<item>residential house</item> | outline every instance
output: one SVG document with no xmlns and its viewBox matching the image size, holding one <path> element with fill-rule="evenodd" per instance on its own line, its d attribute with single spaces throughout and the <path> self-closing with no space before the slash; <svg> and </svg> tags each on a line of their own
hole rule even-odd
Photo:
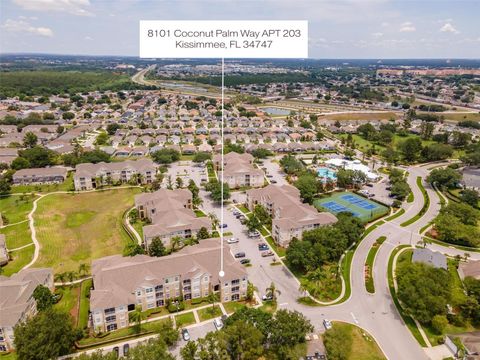
<svg viewBox="0 0 480 360">
<path fill-rule="evenodd" d="M 433 251 L 427 248 L 417 248 L 413 250 L 412 262 L 417 262 L 426 264 L 434 267 L 438 269 L 443 269 L 448 270 L 447 264 L 447 260 L 445 255 L 439 252 Z"/>
<path fill-rule="evenodd" d="M 37 286 L 42 285 L 47 287 L 52 291 L 54 286 L 52 269 L 42 268 L 28 268 L 20 271 L 10 277 L 0 276 L 0 351 L 11 351 L 14 347 L 14 329 L 16 325 L 25 321 L 33 316 L 37 313 L 36 301 L 33 297 L 33 293 Z"/>
<path fill-rule="evenodd" d="M 203 226 L 209 231 L 212 229 L 212 221 L 207 217 L 197 217 L 195 213 L 192 209 L 192 193 L 186 189 L 177 189 L 173 190 L 161 189 L 151 193 L 143 193 L 135 196 L 135 205 L 141 219 L 147 219 L 151 224 L 143 227 L 144 242 L 146 249 L 150 244 L 152 239 L 158 237 L 163 241 L 166 246 L 170 245 L 170 241 L 174 236 L 183 239 L 194 237 Z"/>
<path fill-rule="evenodd" d="M 223 173 L 224 181 L 228 184 L 230 188 L 249 187 L 260 187 L 264 185 L 264 175 L 263 171 L 253 166 L 253 156 L 247 153 L 240 154 L 233 152 L 224 155 L 224 162 Z M 213 162 L 217 170 L 221 173 L 221 155 L 214 155 Z"/>
<path fill-rule="evenodd" d="M 243 299 L 246 295 L 248 279 L 246 270 L 233 257 L 228 245 L 223 246 L 223 254 L 220 253 L 220 239 L 206 239 L 195 245 L 185 247 L 179 251 L 163 257 L 151 257 L 144 255 L 138 255 L 126 258 L 119 255 L 110 256 L 93 261 L 92 268 L 94 290 L 90 293 L 90 309 L 92 313 L 94 331 L 110 331 L 129 326 L 129 312 L 133 311 L 136 306 L 141 306 L 143 311 L 167 305 L 169 301 L 176 299 L 186 300 L 204 298 L 213 292 L 218 294 L 220 301 L 225 302 Z M 225 276 L 219 277 L 221 256 L 222 254 Z"/>
<path fill-rule="evenodd" d="M 62 183 L 65 181 L 68 172 L 66 168 L 62 167 L 52 167 L 48 168 L 33 168 L 23 169 L 16 171 L 13 175 L 13 185 L 36 184 L 47 184 Z"/>
<path fill-rule="evenodd" d="M 247 191 L 247 204 L 249 209 L 253 211 L 256 205 L 261 205 L 268 211 L 272 218 L 272 236 L 276 243 L 283 247 L 287 247 L 293 237 L 301 239 L 304 231 L 316 229 L 322 226 L 334 224 L 338 219 L 332 214 L 327 212 L 319 212 L 312 206 L 301 202 L 299 190 L 291 185 L 270 185 L 261 189 L 252 189 Z"/>
<path fill-rule="evenodd" d="M 77 191 L 94 189 L 105 184 L 116 183 L 125 183 L 136 178 L 136 182 L 144 184 L 148 184 L 154 181 L 158 166 L 151 159 L 140 159 L 135 161 L 131 160 L 109 163 L 101 162 L 96 164 L 88 163 L 77 165 L 74 177 L 74 184 Z"/>
</svg>

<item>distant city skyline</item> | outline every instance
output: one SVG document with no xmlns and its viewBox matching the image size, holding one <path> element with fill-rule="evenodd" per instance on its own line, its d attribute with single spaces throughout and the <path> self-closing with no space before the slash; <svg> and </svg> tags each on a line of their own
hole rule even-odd
<svg viewBox="0 0 480 360">
<path fill-rule="evenodd" d="M 2 0 L 0 4 L 0 53 L 29 53 L 87 55 L 138 56 L 140 20 L 243 20 L 309 20 L 309 57 L 320 59 L 377 59 L 455 58 L 480 59 L 480 29 L 477 18 L 480 11 L 480 1 L 447 1 L 419 0 L 415 1 L 379 0 L 296 1 L 278 0 L 248 1 L 224 0 L 168 1 L 138 0 Z"/>
</svg>

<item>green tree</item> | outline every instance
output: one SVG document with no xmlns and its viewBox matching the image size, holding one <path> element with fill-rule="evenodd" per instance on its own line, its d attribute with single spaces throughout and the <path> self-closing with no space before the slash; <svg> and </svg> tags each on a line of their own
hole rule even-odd
<svg viewBox="0 0 480 360">
<path fill-rule="evenodd" d="M 221 183 L 217 181 L 212 181 L 214 182 L 209 182 L 206 186 L 206 190 L 210 192 L 210 195 L 213 201 L 220 203 L 222 200 L 222 187 Z M 228 183 L 223 183 L 223 201 L 227 201 L 230 197 L 230 189 Z"/>
<path fill-rule="evenodd" d="M 160 338 L 164 341 L 167 346 L 175 346 L 179 339 L 179 333 L 178 329 L 175 329 L 173 322 L 169 317 L 166 321 L 162 321 L 160 324 L 159 328 L 159 332 Z"/>
<path fill-rule="evenodd" d="M 417 137 L 411 137 L 401 142 L 398 146 L 399 151 L 400 151 L 404 158 L 407 162 L 414 162 L 418 157 L 422 148 L 422 144 L 421 140 Z"/>
<path fill-rule="evenodd" d="M 38 137 L 32 132 L 27 132 L 25 135 L 23 142 L 24 146 L 27 148 L 32 148 L 36 146 L 38 142 Z"/>
<path fill-rule="evenodd" d="M 145 319 L 145 315 L 142 311 L 142 307 L 140 305 L 136 305 L 134 310 L 133 311 L 129 313 L 129 322 L 135 324 L 135 329 L 138 334 L 141 330 L 141 324 L 144 319 Z"/>
<path fill-rule="evenodd" d="M 159 257 L 166 255 L 167 252 L 163 242 L 160 237 L 157 236 L 152 239 L 149 245 L 148 250 L 150 256 Z"/>
<path fill-rule="evenodd" d="M 206 152 L 199 152 L 195 154 L 193 158 L 193 162 L 197 163 L 206 162 L 206 161 L 211 159 L 211 154 Z"/>
<path fill-rule="evenodd" d="M 163 341 L 162 337 L 157 339 L 149 339 L 147 342 L 141 343 L 131 349 L 127 357 L 128 360 L 175 360 L 175 358 L 168 350 L 167 344 Z"/>
<path fill-rule="evenodd" d="M 145 254 L 145 251 L 138 243 L 130 242 L 125 246 L 123 253 L 124 253 L 124 256 L 133 256 L 141 254 Z"/>
<path fill-rule="evenodd" d="M 5 176 L 1 176 L 0 174 L 0 195 L 5 195 L 11 192 L 11 187 L 10 183 Z"/>
<path fill-rule="evenodd" d="M 438 334 L 442 334 L 444 330 L 448 324 L 448 320 L 446 316 L 444 315 L 435 315 L 432 320 L 432 327 L 437 333 Z"/>
<path fill-rule="evenodd" d="M 151 154 L 152 157 L 154 161 L 160 164 L 169 164 L 173 162 L 178 161 L 180 158 L 180 153 L 177 151 L 173 149 L 163 148 Z"/>
<path fill-rule="evenodd" d="M 274 350 L 280 358 L 285 358 L 284 354 L 288 353 L 288 349 L 292 348 L 298 344 L 305 343 L 306 334 L 313 332 L 314 328 L 308 319 L 301 313 L 297 311 L 291 311 L 283 309 L 279 309 L 275 314 L 272 322 L 272 326 L 270 332 L 269 341 Z"/>
<path fill-rule="evenodd" d="M 326 331 L 323 337 L 325 348 L 329 359 L 334 360 L 349 360 L 352 352 L 353 338 L 351 333 L 346 326 L 339 326 L 335 324 L 332 328 Z"/>
<path fill-rule="evenodd" d="M 43 285 L 38 285 L 35 289 L 33 293 L 33 297 L 36 301 L 38 311 L 44 311 L 50 309 L 55 303 L 55 299 L 49 288 Z"/>
<path fill-rule="evenodd" d="M 460 181 L 462 177 L 459 172 L 451 168 L 445 168 L 433 169 L 430 173 L 427 178 L 427 182 L 432 183 L 442 188 L 452 188 L 456 186 Z"/>
<path fill-rule="evenodd" d="M 210 234 L 208 231 L 208 229 L 204 227 L 201 227 L 198 232 L 197 235 L 197 237 L 199 240 L 206 239 L 210 238 L 211 235 Z"/>
<path fill-rule="evenodd" d="M 460 197 L 464 202 L 471 206 L 476 207 L 478 206 L 479 196 L 478 192 L 476 190 L 470 189 L 466 189 L 461 191 Z"/>
<path fill-rule="evenodd" d="M 101 132 L 96 138 L 94 143 L 96 144 L 94 145 L 105 145 L 108 143 L 109 137 L 108 133 L 105 132 Z"/>
<path fill-rule="evenodd" d="M 318 185 L 316 177 L 311 174 L 305 174 L 300 176 L 294 184 L 300 191 L 300 195 L 303 201 L 311 204 L 313 201 L 317 192 Z"/>
<path fill-rule="evenodd" d="M 121 128 L 121 126 L 119 124 L 115 123 L 110 123 L 112 124 L 108 124 L 106 128 L 107 133 L 112 136 L 113 135 L 115 134 L 117 130 Z"/>
<path fill-rule="evenodd" d="M 447 304 L 449 303 L 451 294 L 451 280 L 448 272 L 443 269 L 438 269 L 422 263 L 409 263 L 399 267 L 396 272 L 398 288 L 398 297 L 402 302 L 406 311 L 421 323 L 426 324 L 430 324 L 435 315 L 446 315 L 447 311 Z"/>
<path fill-rule="evenodd" d="M 57 311 L 53 309 L 40 312 L 28 321 L 18 323 L 14 330 L 14 334 L 15 338 L 14 342 L 18 360 L 48 360 L 64 355 L 69 354 L 73 348 L 74 341 L 79 337 L 73 326 L 73 322 L 69 314 Z"/>
</svg>

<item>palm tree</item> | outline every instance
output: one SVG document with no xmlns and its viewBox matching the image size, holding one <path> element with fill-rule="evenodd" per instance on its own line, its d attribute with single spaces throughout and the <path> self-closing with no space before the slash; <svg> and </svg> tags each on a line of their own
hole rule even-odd
<svg viewBox="0 0 480 360">
<path fill-rule="evenodd" d="M 68 273 L 67 271 L 65 275 L 69 282 L 73 282 L 75 280 L 76 274 L 74 271 L 69 271 Z"/>
<path fill-rule="evenodd" d="M 215 303 L 219 301 L 218 293 L 212 291 L 208 294 L 207 299 L 208 303 L 212 304 L 211 312 L 213 315 L 215 308 Z"/>
<path fill-rule="evenodd" d="M 271 296 L 273 302 L 276 302 L 277 300 L 277 296 L 281 294 L 279 290 L 277 290 L 274 283 L 272 282 L 270 286 L 266 289 L 266 294 Z"/>
<path fill-rule="evenodd" d="M 89 269 L 89 265 L 85 263 L 81 263 L 79 266 L 78 270 L 78 274 L 81 276 L 85 276 L 88 273 Z"/>
<path fill-rule="evenodd" d="M 63 284 L 65 282 L 66 278 L 66 273 L 58 273 L 56 274 L 55 275 L 55 281 L 58 282 L 62 283 Z"/>
<path fill-rule="evenodd" d="M 182 242 L 182 238 L 178 236 L 176 236 L 172 238 L 171 237 L 170 242 L 172 252 L 176 250 L 181 243 Z"/>
<path fill-rule="evenodd" d="M 137 332 L 140 332 L 141 328 L 141 321 L 145 319 L 145 315 L 142 311 L 142 307 L 140 305 L 136 305 L 135 310 L 129 314 L 129 321 L 134 323 L 136 327 Z"/>
<path fill-rule="evenodd" d="M 217 217 L 214 213 L 209 213 L 208 216 L 211 220 L 212 222 L 212 226 L 213 224 L 214 228 L 217 228 L 219 224 L 219 221 Z"/>
</svg>

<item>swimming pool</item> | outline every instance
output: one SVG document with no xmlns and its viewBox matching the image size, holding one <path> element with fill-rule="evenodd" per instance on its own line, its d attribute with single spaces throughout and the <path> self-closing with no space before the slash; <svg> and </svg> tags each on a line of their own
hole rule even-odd
<svg viewBox="0 0 480 360">
<path fill-rule="evenodd" d="M 336 173 L 336 172 L 328 168 L 324 167 L 319 167 L 321 168 L 317 168 L 317 176 L 323 179 L 324 180 L 329 180 L 336 181 L 337 178 Z"/>
</svg>

